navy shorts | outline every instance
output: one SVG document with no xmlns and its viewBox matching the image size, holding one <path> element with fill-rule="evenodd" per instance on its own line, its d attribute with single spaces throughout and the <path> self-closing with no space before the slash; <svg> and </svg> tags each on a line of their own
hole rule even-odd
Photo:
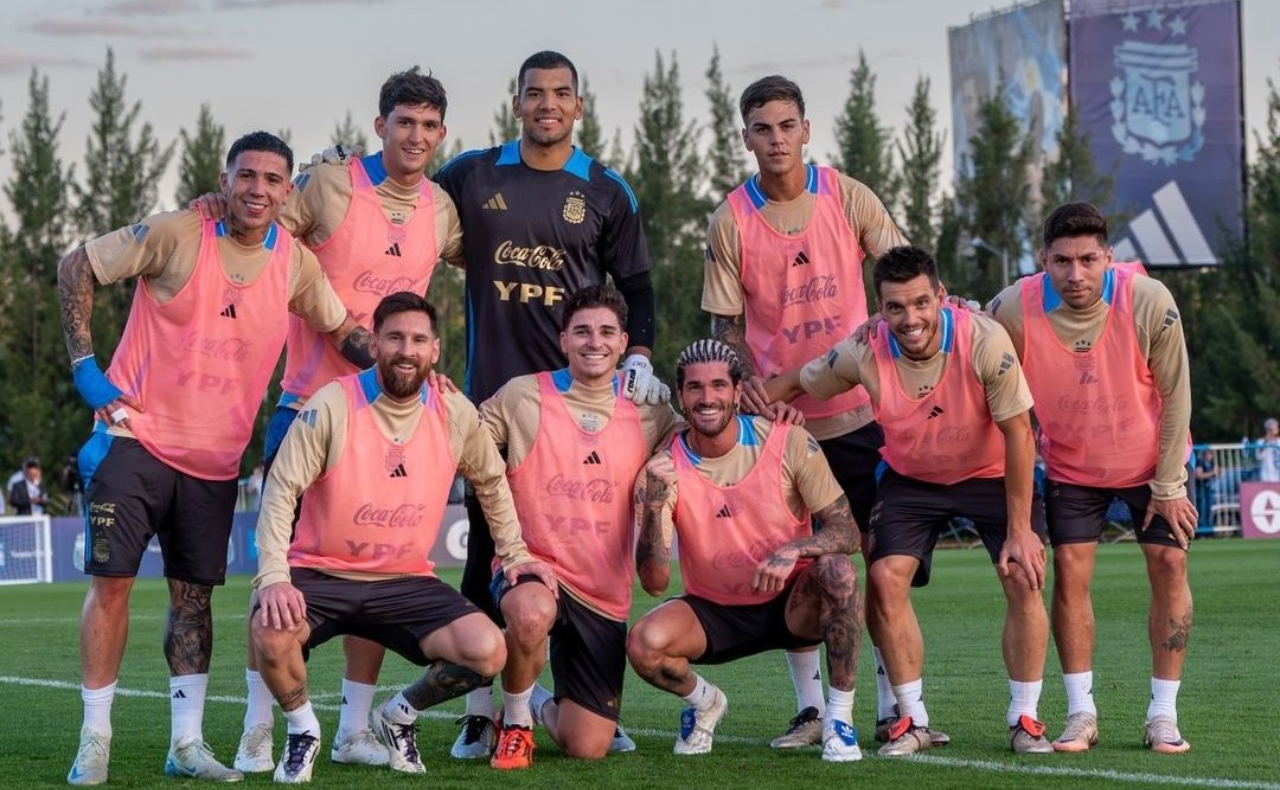
<svg viewBox="0 0 1280 790">
<path fill-rule="evenodd" d="M 690 606 L 704 631 L 707 645 L 705 652 L 693 660 L 694 664 L 722 664 L 770 650 L 790 650 L 818 645 L 820 641 L 805 639 L 795 635 L 787 628 L 785 612 L 796 582 L 794 577 L 778 596 L 764 603 L 747 605 L 729 605 L 719 604 L 697 596 L 685 595 L 678 598 Z"/>
<path fill-rule="evenodd" d="M 311 568 L 291 568 L 291 582 L 305 598 L 307 619 L 311 632 L 303 653 L 339 635 L 349 634 L 377 642 L 417 665 L 424 666 L 434 659 L 422 653 L 421 640 L 433 632 L 479 610 L 453 589 L 434 576 L 411 576 L 375 581 L 342 579 Z"/>
<path fill-rule="evenodd" d="M 928 584 L 931 571 L 931 559 L 937 540 L 953 517 L 964 517 L 972 521 L 993 563 L 997 562 L 1007 534 L 1007 502 L 1004 478 L 971 479 L 948 485 L 934 484 L 901 475 L 887 467 L 880 482 L 879 498 L 871 523 L 869 563 L 894 554 L 916 557 L 921 562 L 912 583 L 916 587 Z M 1042 542 L 1047 538 L 1043 503 L 1039 497 L 1033 495 L 1031 511 L 1031 527 Z"/>
<path fill-rule="evenodd" d="M 627 623 L 608 618 L 585 605 L 561 586 L 558 600 L 557 615 L 550 631 L 550 661 L 556 699 L 565 698 L 600 716 L 615 721 L 619 720 L 627 659 L 626 650 Z M 509 588 L 500 570 L 495 576 L 492 586 L 496 607 Z M 520 576 L 516 585 L 542 582 L 532 576 Z"/>
<path fill-rule="evenodd" d="M 1114 499 L 1118 498 L 1125 502 L 1135 525 L 1135 535 L 1139 543 L 1180 547 L 1173 535 L 1169 524 L 1163 517 L 1156 515 L 1146 530 L 1140 529 L 1151 498 L 1151 491 L 1147 485 L 1119 489 L 1090 487 L 1049 480 L 1045 502 L 1050 541 L 1055 546 L 1074 543 L 1099 542 L 1105 525 L 1107 510 Z"/>
<path fill-rule="evenodd" d="M 228 547 L 238 493 L 238 480 L 210 481 L 180 472 L 156 458 L 137 440 L 96 431 L 80 452 L 80 464 L 85 482 L 86 518 L 85 573 L 96 576 L 134 578 L 152 536 L 158 536 L 166 577 L 198 585 L 221 585 L 225 581 Z"/>
</svg>

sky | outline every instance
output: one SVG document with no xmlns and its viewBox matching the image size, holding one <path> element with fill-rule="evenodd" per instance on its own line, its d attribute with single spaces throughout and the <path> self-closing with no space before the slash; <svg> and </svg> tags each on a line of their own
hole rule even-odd
<svg viewBox="0 0 1280 790">
<path fill-rule="evenodd" d="M 334 127 L 348 113 L 371 131 L 380 84 L 389 74 L 417 64 L 439 76 L 449 93 L 449 143 L 459 138 L 467 148 L 487 146 L 495 110 L 508 101 L 507 84 L 526 55 L 541 49 L 557 49 L 572 58 L 594 93 L 607 139 L 619 128 L 629 150 L 645 74 L 654 70 L 655 54 L 678 59 L 684 91 L 686 120 L 705 120 L 705 71 L 716 45 L 734 95 L 756 77 L 780 72 L 801 84 L 813 129 L 809 156 L 828 162 L 836 149 L 832 125 L 848 94 L 850 71 L 862 49 L 877 77 L 877 107 L 885 125 L 900 129 L 916 78 L 928 76 L 942 129 L 951 126 L 947 29 L 1008 3 L 941 0 L 558 0 L 554 2 L 367 0 L 8 0 L 0 30 L 0 143 L 5 149 L 26 108 L 28 80 L 33 66 L 49 77 L 52 108 L 67 115 L 60 140 L 63 161 L 80 163 L 92 115 L 87 99 L 110 46 L 119 71 L 127 75 L 127 98 L 142 103 L 142 115 L 163 143 L 194 127 L 201 103 L 207 102 L 231 139 L 254 129 L 290 129 L 295 150 L 303 158 L 325 146 Z M 1265 122 L 1267 79 L 1280 80 L 1280 1 L 1243 0 L 1246 123 L 1251 131 Z M 173 208 L 176 161 L 161 188 L 161 206 Z M 8 158 L 0 155 L 0 181 L 10 176 Z M 949 136 L 943 173 L 951 171 Z"/>
</svg>

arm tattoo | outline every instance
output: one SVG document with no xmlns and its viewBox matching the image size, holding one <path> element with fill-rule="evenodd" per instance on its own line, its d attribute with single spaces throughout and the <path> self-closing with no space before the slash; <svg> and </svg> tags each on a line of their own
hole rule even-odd
<svg viewBox="0 0 1280 790">
<path fill-rule="evenodd" d="M 744 371 L 744 378 L 749 378 L 758 374 L 753 357 L 747 346 L 745 338 L 744 315 L 730 316 L 713 316 L 712 327 L 712 333 L 714 338 L 732 347 L 738 355 Z"/>
<path fill-rule="evenodd" d="M 832 504 L 814 514 L 821 527 L 814 535 L 793 542 L 788 545 L 798 549 L 800 557 L 817 557 L 827 554 L 851 554 L 857 552 L 860 544 L 860 535 L 858 526 L 853 518 L 847 496 L 841 494 Z"/>
<path fill-rule="evenodd" d="M 641 532 L 636 549 L 636 563 L 638 572 L 643 573 L 648 568 L 669 566 L 670 560 L 670 548 L 663 540 L 661 524 L 661 512 L 667 496 L 668 484 L 652 477 L 647 480 L 643 507 Z"/>
<path fill-rule="evenodd" d="M 58 269 L 58 293 L 63 333 L 70 359 L 74 360 L 93 354 L 90 326 L 93 303 L 94 277 L 87 252 L 84 247 L 80 247 L 61 260 Z"/>
<path fill-rule="evenodd" d="M 164 635 L 164 652 L 173 676 L 208 673 L 209 669 L 213 637 L 211 610 L 212 586 L 195 584 L 169 578 L 170 602 L 167 624 Z"/>
<path fill-rule="evenodd" d="M 404 698 L 417 710 L 422 711 L 448 700 L 461 696 L 487 682 L 490 678 L 457 664 L 438 659 L 427 666 L 425 673 L 417 680 L 403 690 Z"/>
<path fill-rule="evenodd" d="M 278 701 L 283 711 L 293 711 L 305 704 L 308 698 L 307 688 L 304 684 L 286 692 L 279 697 Z"/>
<path fill-rule="evenodd" d="M 1188 642 L 1193 619 L 1193 612 L 1189 609 L 1181 619 L 1170 619 L 1169 624 L 1171 631 L 1164 644 L 1164 648 L 1171 652 L 1184 652 Z"/>
<path fill-rule="evenodd" d="M 343 357 L 357 367 L 363 370 L 373 366 L 374 362 L 369 350 L 370 340 L 372 336 L 370 332 L 362 326 L 357 326 L 350 331 L 342 342 L 340 350 Z"/>
</svg>

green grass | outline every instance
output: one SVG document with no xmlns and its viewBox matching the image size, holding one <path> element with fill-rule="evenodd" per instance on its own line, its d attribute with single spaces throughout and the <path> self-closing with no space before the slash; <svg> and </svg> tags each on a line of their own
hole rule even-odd
<svg viewBox="0 0 1280 790">
<path fill-rule="evenodd" d="M 793 787 L 893 782 L 914 788 L 991 787 L 1083 788 L 1114 784 L 1280 789 L 1274 734 L 1280 730 L 1280 696 L 1273 669 L 1280 651 L 1279 600 L 1280 541 L 1198 541 L 1190 555 L 1196 615 L 1180 702 L 1180 722 L 1193 751 L 1179 757 L 1156 756 L 1138 747 L 1150 682 L 1145 612 L 1148 595 L 1140 552 L 1134 544 L 1101 547 L 1094 590 L 1099 639 L 1094 686 L 1102 717 L 1102 744 L 1087 754 L 1016 758 L 1007 752 L 1003 717 L 1008 691 L 998 645 L 1003 602 L 992 570 L 982 550 L 942 551 L 936 559 L 932 584 L 915 597 L 927 644 L 926 695 L 934 724 L 952 735 L 953 745 L 912 761 L 894 762 L 869 756 L 858 764 L 825 765 L 816 751 L 773 753 L 764 746 L 794 713 L 794 700 L 782 655 L 768 654 L 727 666 L 706 668 L 706 676 L 725 690 L 731 703 L 711 756 L 677 759 L 669 753 L 681 703 L 628 675 L 623 719 L 640 751 L 590 764 L 566 760 L 543 734 L 533 770 L 509 776 L 447 758 L 456 730 L 443 716 L 461 712 L 460 700 L 424 719 L 419 738 L 429 774 L 421 779 L 396 776 L 377 769 L 334 766 L 324 750 L 314 776 L 317 787 L 555 787 L 560 788 Z M 79 722 L 77 620 L 84 584 L 0 588 L 0 709 L 5 717 L 0 752 L 0 788 L 62 787 L 76 747 Z M 119 686 L 149 695 L 116 697 L 111 788 L 168 788 L 189 784 L 161 776 L 168 738 L 167 673 L 160 648 L 164 599 L 163 582 L 145 581 L 134 590 L 132 632 Z M 215 595 L 217 642 L 205 727 L 206 736 L 220 758 L 231 760 L 240 731 L 247 579 L 235 578 Z M 333 642 L 314 652 L 310 684 L 329 738 L 335 725 L 334 703 L 341 672 L 341 647 Z M 1062 725 L 1065 703 L 1056 658 L 1051 649 L 1040 713 L 1054 736 Z M 855 722 L 867 747 L 875 714 L 869 646 L 862 658 Z M 414 667 L 390 656 L 381 681 L 389 688 L 415 677 Z M 19 685 L 18 677 L 62 684 L 59 688 Z M 638 592 L 636 616 L 654 603 Z M 270 776 L 252 776 L 247 783 L 266 787 Z"/>
</svg>

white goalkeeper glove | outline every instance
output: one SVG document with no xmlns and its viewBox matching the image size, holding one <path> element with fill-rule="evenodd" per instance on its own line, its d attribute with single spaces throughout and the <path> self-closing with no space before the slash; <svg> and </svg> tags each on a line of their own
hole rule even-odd
<svg viewBox="0 0 1280 790">
<path fill-rule="evenodd" d="M 671 395 L 669 387 L 656 377 L 649 359 L 639 354 L 632 354 L 625 359 L 622 366 L 623 377 L 623 393 L 638 405 L 647 403 L 653 405 L 669 401 Z"/>
<path fill-rule="evenodd" d="M 344 166 L 353 159 L 361 157 L 366 153 L 361 145 L 350 146 L 342 144 L 338 144 L 325 149 L 320 153 L 312 155 L 309 162 L 299 163 L 299 169 L 300 173 L 316 165 L 323 164 L 338 166 Z"/>
</svg>

